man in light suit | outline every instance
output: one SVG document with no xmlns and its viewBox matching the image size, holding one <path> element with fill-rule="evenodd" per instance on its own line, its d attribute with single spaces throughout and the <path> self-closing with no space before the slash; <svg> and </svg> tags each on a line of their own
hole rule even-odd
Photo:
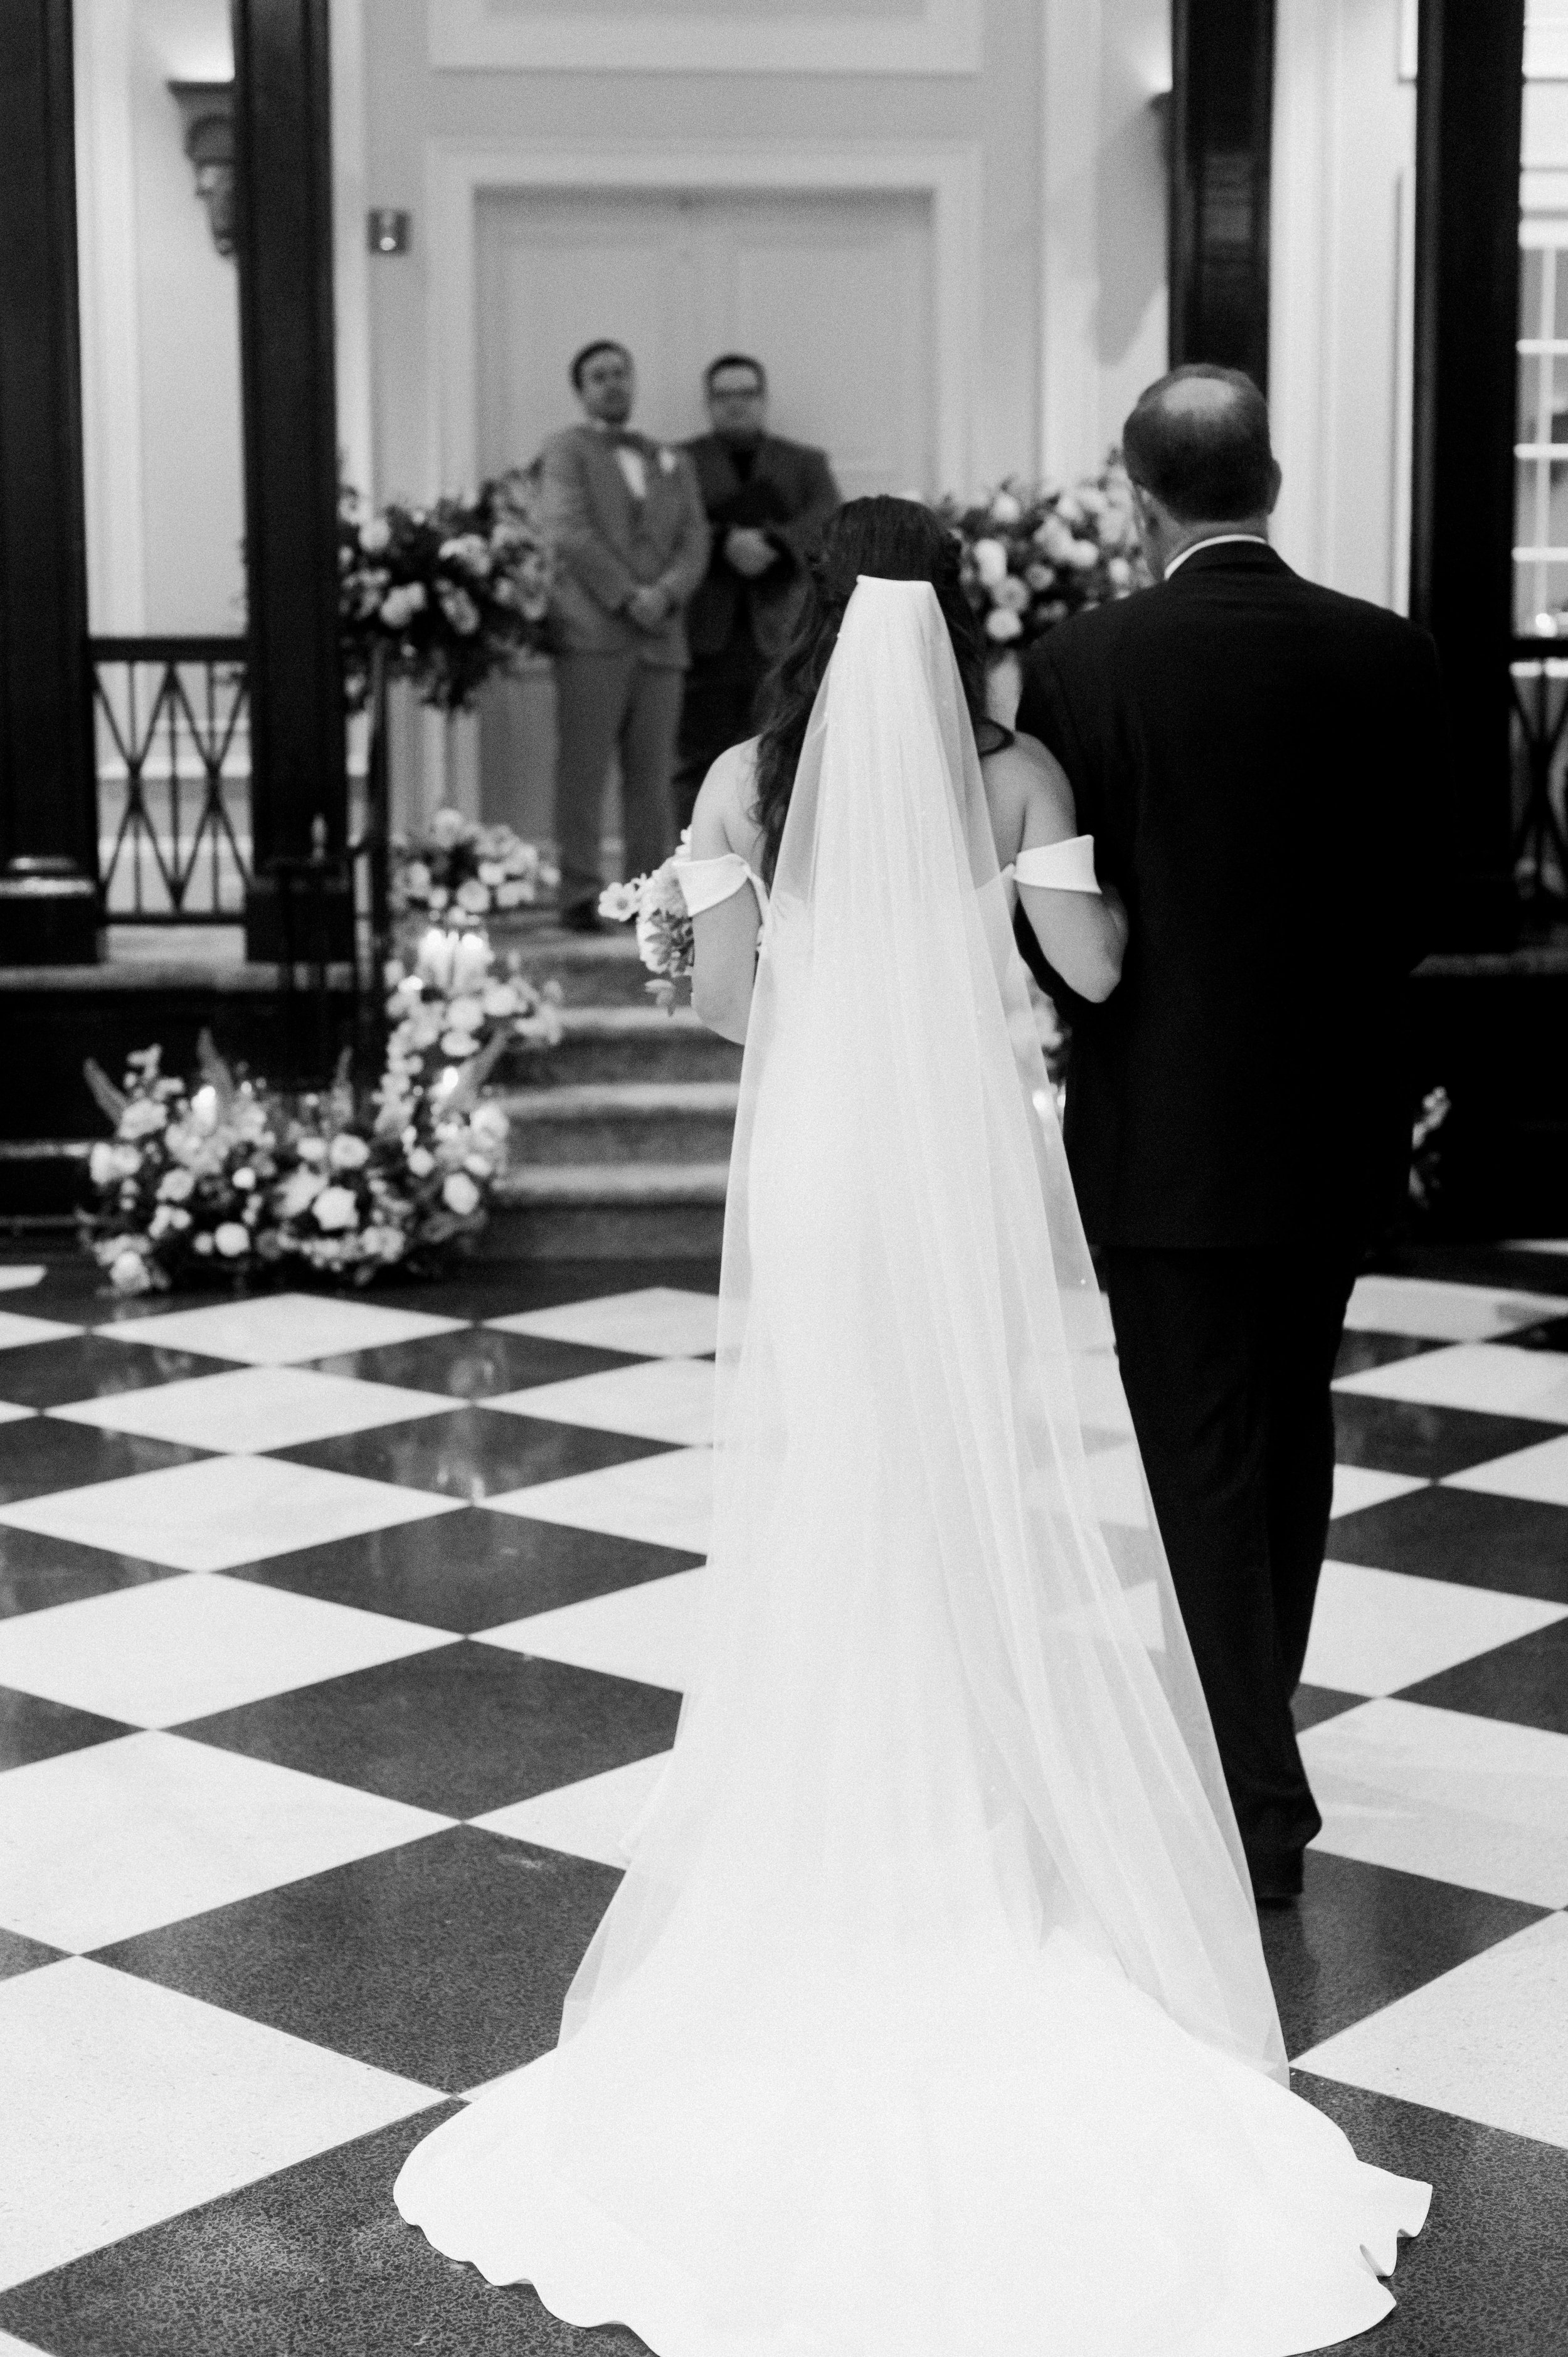
<svg viewBox="0 0 1568 2357">
<path fill-rule="evenodd" d="M 757 688 L 788 639 L 805 583 L 805 565 L 815 541 L 841 501 L 825 453 L 768 432 L 766 375 L 760 361 L 728 352 L 711 362 L 703 380 L 713 432 L 688 444 L 713 534 L 708 569 L 686 615 L 693 661 L 683 705 L 675 781 L 678 818 L 685 825 L 705 771 L 719 753 L 752 734 Z"/>
<path fill-rule="evenodd" d="M 611 752 L 620 753 L 627 872 L 640 874 L 660 865 L 674 841 L 671 786 L 688 652 L 682 610 L 707 568 L 709 533 L 692 462 L 684 453 L 628 430 L 636 378 L 631 354 L 618 343 L 601 339 L 579 350 L 570 368 L 585 421 L 552 437 L 540 457 L 540 513 L 559 567 L 553 608 L 561 647 L 555 664 L 558 737 L 554 802 L 563 920 L 575 931 L 596 931 L 602 806 Z"/>
</svg>

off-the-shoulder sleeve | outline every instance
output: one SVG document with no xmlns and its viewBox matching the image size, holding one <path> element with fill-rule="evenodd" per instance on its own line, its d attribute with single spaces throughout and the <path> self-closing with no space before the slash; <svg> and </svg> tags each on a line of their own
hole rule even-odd
<svg viewBox="0 0 1568 2357">
<path fill-rule="evenodd" d="M 1047 845 L 1034 847 L 1019 853 L 1013 873 L 1017 885 L 1099 895 L 1101 891 L 1095 874 L 1092 834 L 1082 834 Z"/>
<path fill-rule="evenodd" d="M 746 861 L 739 854 L 731 852 L 708 859 L 678 859 L 674 864 L 674 872 L 680 882 L 689 914 L 693 916 L 725 901 L 751 881 L 751 873 Z"/>
</svg>

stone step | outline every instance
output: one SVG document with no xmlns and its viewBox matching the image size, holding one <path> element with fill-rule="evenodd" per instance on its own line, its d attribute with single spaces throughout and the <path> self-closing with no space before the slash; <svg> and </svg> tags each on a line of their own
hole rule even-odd
<svg viewBox="0 0 1568 2357">
<path fill-rule="evenodd" d="M 737 1083 L 724 1081 L 684 1082 L 593 1082 L 515 1088 L 498 1092 L 497 1100 L 511 1120 L 511 1158 L 518 1168 L 641 1162 L 660 1164 L 716 1163 L 728 1157 L 738 1096 Z"/>
<path fill-rule="evenodd" d="M 530 1258 L 676 1258 L 717 1255 L 722 1246 L 727 1163 L 661 1163 L 514 1166 L 497 1186 L 497 1211 L 515 1252 Z"/>
<path fill-rule="evenodd" d="M 566 1007 L 563 1012 L 563 1037 L 558 1047 L 539 1055 L 519 1048 L 504 1059 L 496 1074 L 498 1083 L 539 1082 L 553 1087 L 594 1082 L 693 1082 L 738 1080 L 743 1050 L 705 1029 L 688 1007 L 667 1013 L 652 1006 Z"/>
<path fill-rule="evenodd" d="M 586 936 L 535 923 L 525 928 L 493 919 L 490 928 L 493 945 L 503 958 L 515 952 L 528 977 L 540 984 L 553 980 L 560 984 L 564 1006 L 629 1005 L 646 1007 L 650 1003 L 648 987 L 651 978 L 639 957 L 633 930 L 627 927 Z"/>
</svg>

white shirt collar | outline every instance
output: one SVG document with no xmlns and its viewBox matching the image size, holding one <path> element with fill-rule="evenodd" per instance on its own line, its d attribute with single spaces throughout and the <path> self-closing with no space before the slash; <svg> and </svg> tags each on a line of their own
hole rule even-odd
<svg viewBox="0 0 1568 2357">
<path fill-rule="evenodd" d="M 1163 578 L 1168 580 L 1190 556 L 1201 550 L 1225 544 L 1250 544 L 1267 547 L 1271 544 L 1264 535 L 1248 533 L 1230 533 L 1208 536 L 1187 546 L 1165 566 Z"/>
</svg>

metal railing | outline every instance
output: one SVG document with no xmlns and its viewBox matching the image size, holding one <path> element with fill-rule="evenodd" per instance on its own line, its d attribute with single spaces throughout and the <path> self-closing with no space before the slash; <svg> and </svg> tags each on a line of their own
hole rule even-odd
<svg viewBox="0 0 1568 2357">
<path fill-rule="evenodd" d="M 92 683 L 98 806 L 99 882 L 105 919 L 119 924 L 234 924 L 242 920 L 252 871 L 247 641 L 237 636 L 95 638 L 89 641 Z"/>
<path fill-rule="evenodd" d="M 1510 672 L 1514 724 L 1515 785 L 1512 859 L 1516 885 L 1522 901 L 1552 909 L 1568 907 L 1568 641 L 1556 653 L 1552 640 L 1524 637 L 1514 640 Z"/>
</svg>

